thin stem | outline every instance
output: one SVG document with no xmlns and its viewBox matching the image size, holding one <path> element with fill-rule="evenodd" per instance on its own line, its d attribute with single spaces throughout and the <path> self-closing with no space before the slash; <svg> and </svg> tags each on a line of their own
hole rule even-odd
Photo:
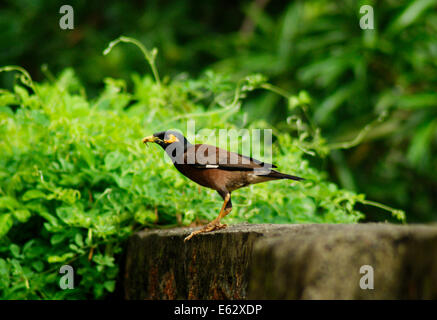
<svg viewBox="0 0 437 320">
<path fill-rule="evenodd" d="M 328 147 L 330 150 L 341 149 L 348 149 L 356 146 L 362 142 L 366 136 L 368 132 L 372 129 L 379 123 L 383 121 L 387 116 L 387 112 L 384 112 L 379 115 L 377 119 L 373 120 L 372 122 L 368 124 L 359 132 L 355 138 L 350 141 L 334 143 L 329 144 Z"/>
<path fill-rule="evenodd" d="M 400 220 L 405 223 L 406 218 L 405 215 L 404 211 L 396 209 L 393 208 L 388 206 L 374 201 L 368 200 L 359 200 L 359 202 L 365 205 L 370 205 L 390 212 L 396 217 Z"/>
<path fill-rule="evenodd" d="M 127 43 L 131 43 L 137 46 L 142 52 L 145 58 L 149 64 L 156 82 L 161 87 L 161 83 L 160 79 L 155 63 L 156 56 L 158 52 L 159 51 L 155 48 L 154 48 L 150 51 L 146 49 L 146 48 L 142 43 L 137 40 L 133 38 L 122 36 L 120 36 L 120 37 L 110 42 L 108 46 L 103 52 L 104 55 L 107 55 L 112 49 L 116 45 L 121 42 Z"/>
<path fill-rule="evenodd" d="M 262 88 L 271 91 L 278 94 L 279 95 L 283 96 L 284 98 L 289 99 L 291 95 L 286 91 L 269 83 L 264 83 L 259 86 Z"/>
<path fill-rule="evenodd" d="M 235 111 L 238 111 L 239 107 L 238 102 L 240 100 L 241 96 L 241 85 L 243 81 L 242 79 L 238 81 L 233 100 L 229 106 L 225 108 L 206 112 L 194 113 L 180 115 L 173 118 L 169 120 L 164 123 L 165 124 L 176 121 L 177 120 L 185 118 L 189 118 L 206 117 L 215 114 L 223 113 L 230 110 L 235 109 Z"/>
<path fill-rule="evenodd" d="M 0 72 L 4 72 L 17 71 L 21 73 L 22 75 L 21 79 L 23 83 L 32 89 L 38 97 L 39 99 L 39 95 L 37 90 L 30 75 L 24 68 L 17 66 L 11 65 L 7 65 L 9 66 L 2 67 L 0 68 Z"/>
</svg>

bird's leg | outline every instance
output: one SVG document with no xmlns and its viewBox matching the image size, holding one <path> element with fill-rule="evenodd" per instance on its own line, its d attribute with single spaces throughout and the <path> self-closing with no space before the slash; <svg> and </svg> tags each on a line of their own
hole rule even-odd
<svg viewBox="0 0 437 320">
<path fill-rule="evenodd" d="M 230 202 L 230 193 L 227 193 L 225 197 L 224 198 L 224 202 L 219 214 L 217 218 L 213 220 L 201 229 L 196 231 L 194 231 L 188 236 L 184 239 L 184 242 L 190 240 L 192 237 L 201 233 L 211 232 L 212 231 L 222 229 L 227 227 L 227 225 L 225 224 L 221 224 L 220 221 L 223 218 L 232 211 L 232 205 L 229 206 Z"/>
</svg>

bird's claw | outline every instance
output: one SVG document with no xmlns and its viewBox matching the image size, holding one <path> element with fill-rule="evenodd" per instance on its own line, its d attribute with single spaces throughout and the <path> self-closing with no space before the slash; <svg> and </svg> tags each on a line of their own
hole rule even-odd
<svg viewBox="0 0 437 320">
<path fill-rule="evenodd" d="M 208 224 L 201 229 L 193 232 L 185 238 L 184 237 L 184 242 L 185 242 L 189 240 L 196 235 L 203 233 L 209 232 L 226 228 L 227 226 L 226 224 L 216 223 L 214 223 L 212 222 Z"/>
</svg>

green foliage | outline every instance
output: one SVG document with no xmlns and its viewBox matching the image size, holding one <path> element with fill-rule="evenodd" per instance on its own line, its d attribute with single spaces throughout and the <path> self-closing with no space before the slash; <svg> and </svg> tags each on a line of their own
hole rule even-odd
<svg viewBox="0 0 437 320">
<path fill-rule="evenodd" d="M 341 147 L 341 141 L 348 141 L 362 133 L 359 147 L 346 151 L 339 151 L 330 155 L 330 161 L 340 185 L 349 189 L 358 190 L 378 200 L 404 208 L 408 211 L 410 221 L 435 221 L 436 198 L 433 191 L 437 186 L 437 176 L 434 169 L 437 164 L 437 128 L 435 124 L 437 113 L 437 48 L 435 37 L 437 30 L 437 2 L 433 0 L 393 1 L 359 1 L 349 0 L 339 3 L 328 0 L 294 1 L 285 4 L 279 14 L 272 13 L 270 5 L 265 8 L 259 7 L 256 2 L 247 7 L 247 15 L 253 27 L 245 32 L 240 32 L 229 51 L 238 51 L 239 55 L 217 56 L 216 70 L 223 72 L 237 71 L 241 74 L 259 72 L 268 75 L 271 82 L 283 88 L 292 88 L 296 91 L 304 89 L 310 93 L 313 100 L 308 111 L 308 117 L 324 132 L 324 137 L 333 143 L 331 147 Z M 269 93 L 263 93 L 247 104 L 247 109 L 253 118 L 260 116 L 256 109 L 261 109 L 271 122 L 283 130 L 290 130 L 284 119 L 290 112 L 281 100 Z M 359 26 L 360 8 L 364 4 L 373 6 L 375 25 L 375 30 L 361 30 Z M 365 132 L 360 131 L 364 125 L 382 117 L 385 121 L 376 122 Z"/>
<path fill-rule="evenodd" d="M 101 298 L 114 291 L 119 268 L 116 262 L 123 248 L 124 240 L 135 231 L 145 227 L 155 228 L 182 225 L 214 219 L 222 201 L 214 191 L 201 189 L 179 173 L 167 162 L 161 149 L 157 147 L 146 148 L 140 141 L 143 136 L 165 129 L 174 128 L 183 130 L 186 119 L 195 119 L 197 129 L 269 128 L 269 124 L 258 121 L 245 123 L 246 116 L 240 107 L 249 92 L 262 89 L 278 93 L 289 100 L 290 108 L 304 108 L 311 100 L 306 92 L 291 96 L 269 83 L 258 73 L 236 82 L 208 71 L 198 79 L 177 79 L 160 82 L 153 60 L 149 60 L 156 82 L 150 77 L 133 76 L 134 89 L 129 93 L 123 80 L 106 78 L 103 93 L 91 101 L 86 98 L 83 87 L 70 68 L 51 82 L 34 83 L 25 71 L 17 67 L 5 67 L 1 71 L 21 71 L 24 85 L 17 82 L 12 90 L 1 90 L 0 95 L 0 147 L 2 154 L 0 161 L 0 288 L 2 298 L 28 299 Z M 247 221 L 254 223 L 354 223 L 364 215 L 354 208 L 357 203 L 376 205 L 390 211 L 401 220 L 405 220 L 404 213 L 366 200 L 364 195 L 344 190 L 327 180 L 327 174 L 312 167 L 306 157 L 310 155 L 327 155 L 329 148 L 317 129 L 310 129 L 298 116 L 290 117 L 290 127 L 297 132 L 296 139 L 275 129 L 274 161 L 283 171 L 306 177 L 304 182 L 279 181 L 257 185 L 233 193 L 235 210 L 226 220 L 231 223 Z M 58 270 L 62 264 L 72 264 L 80 279 L 74 290 L 60 290 Z"/>
<path fill-rule="evenodd" d="M 329 154 L 323 164 L 331 179 L 344 188 L 367 194 L 371 198 L 407 210 L 409 221 L 435 221 L 437 177 L 435 173 L 437 138 L 435 123 L 437 99 L 435 91 L 437 84 L 436 45 L 437 19 L 436 0 L 362 1 L 348 0 L 337 2 L 330 0 L 283 1 L 165 1 L 106 1 L 104 6 L 97 2 L 79 0 L 71 1 L 75 14 L 75 29 L 67 32 L 59 28 L 59 3 L 54 0 L 6 0 L 0 12 L 0 45 L 8 50 L 0 50 L 0 65 L 24 65 L 35 80 L 54 79 L 45 64 L 56 74 L 72 66 L 90 98 L 100 96 L 104 78 L 125 79 L 130 92 L 134 88 L 132 74 L 145 66 L 144 54 L 131 45 L 117 46 L 107 57 L 100 54 L 109 42 L 124 33 L 151 47 L 157 46 L 160 53 L 154 62 L 164 76 L 159 80 L 166 83 L 166 75 L 184 78 L 187 71 L 196 77 L 208 68 L 217 74 L 227 74 L 237 81 L 248 74 L 261 72 L 269 78 L 269 82 L 298 96 L 300 92 L 307 92 L 312 101 L 306 104 L 305 116 L 301 114 L 302 108 L 294 108 L 296 101 L 282 99 L 280 95 L 271 92 L 259 91 L 248 95 L 243 106 L 248 115 L 247 122 L 264 119 L 282 131 L 295 132 L 289 122 L 298 118 L 307 119 L 320 129 L 331 146 L 340 149 Z M 362 31 L 359 27 L 361 5 L 373 5 L 376 29 Z M 0 87 L 11 87 L 15 81 L 13 73 L 0 73 Z M 210 78 L 209 89 L 216 90 L 215 78 Z M 379 211 L 375 211 L 367 217 L 378 221 Z M 370 123 L 374 123 L 365 132 L 360 129 Z M 343 149 L 344 141 L 351 143 L 348 150 Z M 2 100 L 11 100 L 11 95 L 3 95 Z M 383 116 L 385 121 L 375 121 Z"/>
</svg>

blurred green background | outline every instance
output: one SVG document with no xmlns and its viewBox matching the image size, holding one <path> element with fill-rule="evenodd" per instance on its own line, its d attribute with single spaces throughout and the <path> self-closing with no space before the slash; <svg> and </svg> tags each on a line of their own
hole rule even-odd
<svg viewBox="0 0 437 320">
<path fill-rule="evenodd" d="M 424 0 L 408 1 L 389 0 L 383 1 L 268 1 L 106 1 L 104 5 L 98 2 L 74 1 L 70 3 L 74 9 L 74 30 L 62 30 L 58 27 L 60 2 L 47 0 L 8 0 L 0 9 L 0 65 L 19 65 L 27 69 L 35 80 L 47 79 L 40 66 L 46 64 L 51 73 L 57 74 L 66 67 L 72 67 L 85 87 L 89 96 L 93 98 L 103 86 L 103 77 L 125 78 L 131 88 L 130 76 L 133 72 L 142 73 L 148 68 L 140 52 L 133 46 L 118 46 L 108 57 L 101 54 L 108 42 L 121 35 L 132 36 L 148 46 L 159 48 L 157 65 L 161 76 L 180 76 L 186 72 L 195 77 L 207 68 L 236 77 L 259 71 L 268 77 L 270 82 L 292 93 L 305 89 L 313 99 L 308 114 L 330 142 L 350 140 L 368 123 L 384 110 L 388 111 L 388 118 L 370 130 L 361 144 L 346 151 L 334 151 L 324 165 L 329 170 L 331 178 L 347 189 L 365 193 L 369 198 L 407 210 L 409 222 L 436 220 L 437 186 L 436 160 L 437 112 L 437 1 Z M 243 106 L 251 119 L 265 119 L 285 131 L 286 102 L 277 95 L 265 92 L 252 95 Z M 363 31 L 359 26 L 359 7 L 367 3 L 374 7 L 375 29 Z M 11 87 L 14 74 L 4 72 L 0 77 L 1 87 Z M 378 218 L 369 212 L 370 219 Z"/>
<path fill-rule="evenodd" d="M 74 1 L 69 3 L 74 9 L 74 30 L 60 30 L 59 23 L 61 2 L 48 0 L 2 1 L 0 9 L 0 66 L 15 65 L 23 67 L 33 79 L 34 83 L 15 70 L 0 68 L 0 99 L 0 297 L 19 299 L 101 298 L 115 291 L 124 242 L 132 233 L 145 227 L 153 228 L 203 223 L 214 218 L 221 203 L 211 190 L 199 190 L 163 161 L 162 149 L 140 145 L 140 137 L 169 127 L 183 129 L 186 119 L 196 118 L 196 128 L 272 128 L 274 136 L 273 161 L 284 171 L 304 176 L 308 181 L 297 184 L 269 183 L 234 192 L 234 211 L 227 222 L 278 223 L 351 223 L 361 221 L 402 221 L 404 209 L 407 223 L 437 221 L 437 158 L 437 0 L 393 1 L 268 1 L 108 1 L 104 2 Z M 116 45 L 108 55 L 102 54 L 108 43 L 122 35 L 137 39 L 149 49 L 156 47 L 159 51 L 156 62 L 162 85 L 157 84 L 141 51 L 131 44 Z M 79 270 L 80 290 L 72 292 L 59 291 L 57 269 L 67 262 Z M 375 13 L 374 30 L 360 30 L 360 7 L 365 4 L 372 5 Z"/>
</svg>

